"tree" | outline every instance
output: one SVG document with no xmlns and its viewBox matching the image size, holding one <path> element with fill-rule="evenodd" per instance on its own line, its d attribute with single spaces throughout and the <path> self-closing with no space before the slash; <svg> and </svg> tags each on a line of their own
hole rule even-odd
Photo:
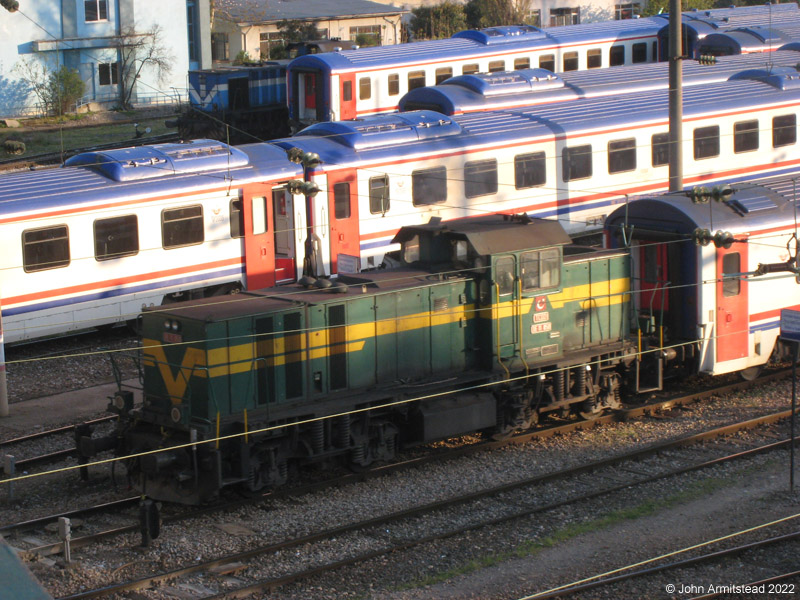
<svg viewBox="0 0 800 600">
<path fill-rule="evenodd" d="M 684 11 L 695 9 L 700 10 L 706 10 L 717 7 L 730 6 L 730 2 L 721 2 L 713 0 L 681 0 L 681 9 Z M 641 11 L 641 16 L 646 17 L 661 13 L 668 13 L 670 8 L 669 5 L 669 0 L 649 0 Z"/>
<path fill-rule="evenodd" d="M 44 62 L 34 58 L 26 58 L 18 62 L 14 69 L 20 78 L 27 84 L 46 114 L 64 115 L 84 93 L 85 86 L 78 72 L 63 65 L 53 72 Z"/>
<path fill-rule="evenodd" d="M 476 29 L 498 26 L 522 24 L 534 24 L 531 6 L 531 0 L 469 0 L 464 6 L 464 10 L 468 27 Z"/>
<path fill-rule="evenodd" d="M 465 16 L 462 5 L 446 0 L 441 4 L 429 6 L 422 6 L 412 9 L 412 15 L 409 27 L 411 33 L 415 39 L 439 39 L 451 37 L 455 33 L 467 28 Z"/>
<path fill-rule="evenodd" d="M 157 81 L 162 85 L 171 72 L 174 59 L 162 41 L 162 31 L 159 25 L 154 25 L 150 30 L 143 33 L 137 33 L 135 26 L 124 29 L 116 41 L 116 47 L 118 51 L 118 73 L 120 108 L 127 109 L 131 108 L 131 98 L 137 81 L 145 69 L 155 71 Z"/>
</svg>

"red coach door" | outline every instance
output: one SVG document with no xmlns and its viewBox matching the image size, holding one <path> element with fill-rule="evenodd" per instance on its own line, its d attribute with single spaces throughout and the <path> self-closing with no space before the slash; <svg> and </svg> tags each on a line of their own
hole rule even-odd
<svg viewBox="0 0 800 600">
<path fill-rule="evenodd" d="M 331 274 L 340 272 L 358 272 L 360 268 L 360 243 L 358 221 L 358 198 L 356 172 L 354 168 L 333 173 L 328 176 L 328 205 L 330 229 L 330 248 Z"/>
<path fill-rule="evenodd" d="M 275 285 L 275 255 L 273 235 L 274 227 L 272 219 L 272 190 L 270 185 L 257 184 L 243 187 L 242 199 L 243 226 L 246 285 L 247 289 L 258 289 Z"/>
<path fill-rule="evenodd" d="M 667 281 L 668 266 L 667 259 L 667 244 L 640 241 L 640 269 L 641 303 L 640 309 L 652 310 L 652 315 L 661 310 L 669 310 L 668 293 L 665 289 Z"/>
<path fill-rule="evenodd" d="M 717 252 L 716 266 L 717 316 L 716 340 L 717 362 L 739 359 L 748 355 L 749 322 L 748 283 L 746 279 L 723 277 L 724 274 L 741 273 L 747 269 L 747 244 L 734 244 L 728 249 L 720 248 Z"/>
<path fill-rule="evenodd" d="M 339 76 L 340 84 L 340 114 L 336 118 L 338 120 L 355 119 L 357 114 L 356 107 L 355 73 L 344 73 Z"/>
</svg>

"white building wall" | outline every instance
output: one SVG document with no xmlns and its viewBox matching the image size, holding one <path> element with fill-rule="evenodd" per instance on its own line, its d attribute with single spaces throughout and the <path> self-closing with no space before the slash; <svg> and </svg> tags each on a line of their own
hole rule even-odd
<svg viewBox="0 0 800 600">
<path fill-rule="evenodd" d="M 112 102 L 119 92 L 116 85 L 100 85 L 98 63 L 117 63 L 118 57 L 112 39 L 128 26 L 134 25 L 138 32 L 147 31 L 157 24 L 161 27 L 161 43 L 172 58 L 172 72 L 163 82 L 159 82 L 156 72 L 146 67 L 137 83 L 135 94 L 140 101 L 165 100 L 168 96 L 185 98 L 189 65 L 186 0 L 107 0 L 108 19 L 87 23 L 83 0 L 42 1 L 20 0 L 20 12 L 11 13 L 3 11 L 0 15 L 0 117 L 37 114 L 37 100 L 19 72 L 23 62 L 41 65 L 49 71 L 57 70 L 62 64 L 78 70 L 85 84 L 85 100 L 90 101 L 104 100 Z M 202 52 L 209 40 L 203 41 L 198 31 L 198 54 L 210 56 L 210 51 Z M 198 10 L 198 24 L 208 20 L 208 0 L 197 3 L 206 8 L 206 17 Z"/>
</svg>

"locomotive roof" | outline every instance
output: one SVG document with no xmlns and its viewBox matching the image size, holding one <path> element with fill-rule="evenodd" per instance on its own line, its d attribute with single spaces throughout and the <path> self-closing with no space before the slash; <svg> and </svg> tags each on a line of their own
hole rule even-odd
<svg viewBox="0 0 800 600">
<path fill-rule="evenodd" d="M 556 74 L 537 68 L 506 72 L 472 74 L 453 77 L 436 86 L 421 87 L 410 91 L 399 102 L 400 110 L 409 110 L 415 106 L 438 107 L 446 114 L 479 109 L 484 110 L 536 102 L 543 103 L 564 100 L 615 94 L 625 89 L 626 93 L 666 88 L 668 84 L 668 62 L 658 62 L 614 68 L 578 71 Z M 752 78 L 756 78 L 755 69 L 761 69 L 763 74 L 768 66 L 777 67 L 796 67 L 800 58 L 798 47 L 770 53 L 769 58 L 759 54 L 747 54 L 719 57 L 716 64 L 705 65 L 695 61 L 683 61 L 683 83 L 685 87 L 707 83 L 724 81 L 747 70 Z"/>
<path fill-rule="evenodd" d="M 794 25 L 788 27 L 774 28 L 754 26 L 716 32 L 705 37 L 698 47 L 698 52 L 703 53 L 712 51 L 717 52 L 722 48 L 727 48 L 729 52 L 745 53 L 750 52 L 761 52 L 770 48 L 783 48 L 792 49 L 789 45 L 800 36 L 800 26 Z"/>
<path fill-rule="evenodd" d="M 479 217 L 455 219 L 443 222 L 435 219 L 424 225 L 404 226 L 395 236 L 391 243 L 401 243 L 410 239 L 417 235 L 424 236 L 434 236 L 438 235 L 466 240 L 475 250 L 478 255 L 487 255 L 509 252 L 513 252 L 548 246 L 570 244 L 572 240 L 566 233 L 558 221 L 553 220 L 503 215 L 488 215 Z"/>
<path fill-rule="evenodd" d="M 253 144 L 234 147 L 212 140 L 196 140 L 186 144 L 166 144 L 84 153 L 68 159 L 63 168 L 56 168 L 7 174 L 0 176 L 0 214 L 31 213 L 51 208 L 77 206 L 85 207 L 134 198 L 158 198 L 170 193 L 221 188 L 252 180 L 263 180 L 265 176 L 288 179 L 302 175 L 302 168 L 288 161 L 284 150 L 270 144 Z"/>
<path fill-rule="evenodd" d="M 338 166 L 361 162 L 408 159 L 414 156 L 428 156 L 451 152 L 471 147 L 476 148 L 509 143 L 515 140 L 561 139 L 613 129 L 633 130 L 644 125 L 668 125 L 668 91 L 663 89 L 624 95 L 583 99 L 567 102 L 449 116 L 431 111 L 422 111 L 366 117 L 350 121 L 314 124 L 288 140 L 274 142 L 286 148 L 295 146 L 318 153 L 322 159 L 321 170 L 328 163 Z M 760 107 L 779 106 L 800 103 L 800 74 L 795 70 L 774 69 L 770 81 L 739 80 L 689 87 L 684 90 L 684 119 Z"/>
<path fill-rule="evenodd" d="M 627 223 L 637 227 L 690 235 L 696 228 L 729 231 L 733 234 L 756 231 L 778 227 L 793 227 L 795 223 L 795 196 L 798 173 L 733 184 L 731 198 L 722 202 L 711 200 L 707 203 L 695 203 L 686 192 L 638 197 L 609 215 L 606 221 L 606 229 L 613 231 Z"/>
</svg>

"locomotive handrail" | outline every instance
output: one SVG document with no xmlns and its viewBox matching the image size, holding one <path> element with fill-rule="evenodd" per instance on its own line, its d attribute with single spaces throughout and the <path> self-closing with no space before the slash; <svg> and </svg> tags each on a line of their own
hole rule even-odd
<svg viewBox="0 0 800 600">
<path fill-rule="evenodd" d="M 518 290 L 517 299 L 517 311 L 519 350 L 519 356 L 525 368 L 526 377 L 528 377 L 530 373 L 529 367 L 524 357 L 523 346 L 522 310 L 522 282 L 521 278 L 517 278 L 517 286 Z"/>
</svg>

